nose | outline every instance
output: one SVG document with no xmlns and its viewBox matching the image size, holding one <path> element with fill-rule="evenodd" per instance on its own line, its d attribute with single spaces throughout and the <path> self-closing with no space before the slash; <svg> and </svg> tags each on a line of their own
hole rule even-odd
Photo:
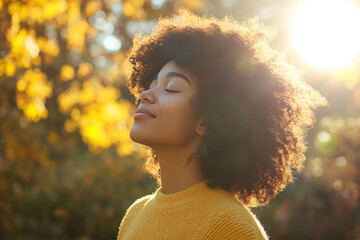
<svg viewBox="0 0 360 240">
<path fill-rule="evenodd" d="M 150 90 L 150 89 L 146 90 L 145 90 L 140 93 L 140 102 L 143 103 L 145 101 L 151 102 L 150 103 L 154 101 L 154 97 Z"/>
</svg>

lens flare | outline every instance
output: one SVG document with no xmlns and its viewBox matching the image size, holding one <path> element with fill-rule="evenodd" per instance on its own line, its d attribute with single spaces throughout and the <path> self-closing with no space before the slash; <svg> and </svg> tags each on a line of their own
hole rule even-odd
<svg viewBox="0 0 360 240">
<path fill-rule="evenodd" d="M 360 25 L 360 12 L 358 7 L 343 0 L 313 0 L 306 3 L 300 7 L 294 19 L 292 27 L 292 36 L 296 47 L 300 54 L 309 62 L 321 68 L 330 69 L 340 68 L 350 64 L 359 53 L 360 47 L 360 32 L 358 28 Z"/>
</svg>

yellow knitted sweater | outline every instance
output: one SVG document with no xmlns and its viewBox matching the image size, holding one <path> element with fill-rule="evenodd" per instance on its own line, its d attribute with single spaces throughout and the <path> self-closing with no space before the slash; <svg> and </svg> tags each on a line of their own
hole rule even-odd
<svg viewBox="0 0 360 240">
<path fill-rule="evenodd" d="M 170 194 L 163 194 L 160 186 L 153 194 L 145 196 L 136 200 L 127 210 L 125 215 L 120 225 L 117 240 L 165 240 L 169 239 L 174 240 L 220 239 L 224 240 L 237 239 L 268 239 L 267 235 L 257 218 L 250 210 L 240 202 L 237 201 L 231 192 L 218 188 L 210 189 L 206 184 L 208 179 L 179 192 Z"/>
</svg>

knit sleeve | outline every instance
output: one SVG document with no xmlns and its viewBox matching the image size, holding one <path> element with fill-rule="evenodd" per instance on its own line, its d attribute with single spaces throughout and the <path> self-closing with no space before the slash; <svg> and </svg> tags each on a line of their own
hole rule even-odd
<svg viewBox="0 0 360 240">
<path fill-rule="evenodd" d="M 204 239 L 208 239 L 239 240 L 268 240 L 268 236 L 258 220 L 251 212 L 245 211 L 240 212 L 230 211 L 225 211 L 217 216 L 214 221 Z"/>
<path fill-rule="evenodd" d="M 137 199 L 134 203 L 129 206 L 120 224 L 117 238 L 118 240 L 121 239 L 122 236 L 129 225 L 133 220 L 136 215 L 139 211 L 144 205 L 151 196 L 152 195 L 148 195 L 141 198 Z"/>
</svg>

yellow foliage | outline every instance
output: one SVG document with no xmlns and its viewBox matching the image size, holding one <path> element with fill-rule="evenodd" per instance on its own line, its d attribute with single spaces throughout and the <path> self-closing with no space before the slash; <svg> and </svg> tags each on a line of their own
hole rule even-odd
<svg viewBox="0 0 360 240">
<path fill-rule="evenodd" d="M 74 108 L 71 112 L 71 116 L 74 121 L 79 121 L 81 116 L 81 114 L 80 110 L 75 108 L 75 110 Z"/>
<path fill-rule="evenodd" d="M 34 58 L 33 62 L 32 62 L 34 66 L 39 66 L 41 63 L 41 57 L 40 56 L 36 56 L 38 57 Z"/>
<path fill-rule="evenodd" d="M 67 3 L 67 22 L 70 24 L 72 24 L 77 21 L 81 18 L 80 5 L 80 1 L 76 0 L 68 0 Z"/>
<path fill-rule="evenodd" d="M 95 79 L 90 79 L 83 84 L 83 88 L 80 94 L 78 102 L 81 104 L 87 104 L 92 102 L 95 100 L 95 96 L 98 89 L 99 89 L 100 85 Z"/>
<path fill-rule="evenodd" d="M 112 3 L 98 0 L 83 1 L 75 0 L 30 0 L 28 1 L 8 1 L 6 10 L 11 17 L 5 25 L 4 33 L 9 49 L 7 55 L 0 59 L 0 76 L 13 77 L 14 75 L 18 79 L 16 85 L 16 105 L 22 110 L 24 115 L 23 119 L 36 122 L 47 117 L 48 112 L 45 106 L 46 101 L 52 94 L 52 84 L 48 80 L 46 75 L 39 70 L 36 66 L 43 68 L 47 64 L 52 64 L 60 52 L 59 42 L 65 38 L 68 49 L 81 54 L 86 46 L 86 38 L 94 38 L 98 33 L 97 29 L 89 25 L 88 18 L 107 5 Z M 61 67 L 59 76 L 62 81 L 72 80 L 76 77 L 83 80 L 82 84 L 75 80 L 71 84 L 69 88 L 59 95 L 58 100 L 60 111 L 71 116 L 66 121 L 64 127 L 68 133 L 79 129 L 84 141 L 89 144 L 89 148 L 95 152 L 103 148 L 107 148 L 112 145 L 116 145 L 118 153 L 122 155 L 130 154 L 133 150 L 129 134 L 132 118 L 128 115 L 132 105 L 126 100 L 118 100 L 121 94 L 118 88 L 110 86 L 121 74 L 120 70 L 124 59 L 124 52 L 119 52 L 111 58 L 115 62 L 101 78 L 103 82 L 99 81 L 93 71 L 93 65 L 87 62 L 82 62 L 76 72 L 73 66 L 67 62 Z M 144 8 L 145 0 L 129 0 L 124 2 L 124 15 L 134 19 L 144 18 L 146 14 Z M 56 132 L 50 131 L 47 137 L 49 143 L 56 144 L 59 140 Z M 51 166 L 49 159 L 43 152 L 44 157 L 37 158 L 43 166 Z M 8 156 L 16 158 L 19 154 L 26 154 L 17 149 L 13 152 L 7 148 Z M 18 69 L 26 72 L 20 76 L 16 75 Z M 0 11 L 4 6 L 0 0 Z M 54 36 L 54 27 L 57 32 Z M 55 64 L 58 68 L 58 60 Z"/>
<path fill-rule="evenodd" d="M 38 45 L 37 45 L 35 40 L 34 37 L 30 36 L 28 36 L 25 41 L 25 45 L 26 49 L 30 54 L 33 58 L 37 57 L 39 53 L 39 49 Z"/>
<path fill-rule="evenodd" d="M 129 1 L 126 1 L 124 4 L 123 8 L 123 12 L 126 17 L 129 17 L 133 16 L 136 10 L 134 5 Z"/>
<path fill-rule="evenodd" d="M 26 30 L 28 29 L 23 28 L 17 31 L 18 27 L 12 28 L 6 32 L 7 39 L 10 43 L 10 49 L 9 53 L 5 56 L 3 61 L 0 61 L 0 75 L 6 74 L 6 76 L 14 76 L 17 68 L 28 68 L 34 65 L 38 65 L 41 63 L 41 59 L 39 57 L 39 47 L 37 42 L 35 38 L 36 34 L 33 29 Z M 5 66 L 2 65 L 5 64 Z"/>
<path fill-rule="evenodd" d="M 16 67 L 13 61 L 9 61 L 5 62 L 5 72 L 6 76 L 11 77 L 9 76 L 14 76 L 16 71 Z M 1 72 L 0 74 L 1 76 Z"/>
<path fill-rule="evenodd" d="M 58 55 L 59 53 L 59 47 L 57 43 L 56 39 L 49 39 L 42 37 L 38 38 L 37 37 L 36 41 L 39 47 L 40 51 L 44 53 L 54 57 Z"/>
<path fill-rule="evenodd" d="M 88 76 L 92 71 L 93 67 L 90 63 L 82 62 L 79 67 L 77 73 L 77 77 L 79 78 L 83 78 Z"/>
<path fill-rule="evenodd" d="M 106 136 L 106 131 L 103 126 L 101 122 L 96 119 L 84 118 L 83 121 L 82 126 L 80 129 L 81 134 L 85 142 L 88 142 L 97 147 L 107 148 L 111 146 L 110 139 Z"/>
<path fill-rule="evenodd" d="M 129 0 L 125 2 L 124 1 L 123 12 L 123 13 L 126 17 L 131 18 L 137 20 L 141 19 L 146 17 L 146 13 L 143 8 L 144 2 L 144 0 Z"/>
<path fill-rule="evenodd" d="M 7 30 L 5 34 L 7 38 L 8 41 L 11 41 L 11 39 L 14 35 L 18 33 L 20 27 L 20 23 L 19 16 L 16 12 L 16 14 L 12 15 L 11 20 L 11 27 L 8 29 Z"/>
<path fill-rule="evenodd" d="M 67 5 L 66 1 L 64 0 L 60 1 L 58 0 L 55 0 L 51 1 L 43 1 L 46 3 L 42 6 L 44 6 L 44 15 L 45 19 L 49 20 L 62 13 L 65 11 L 66 11 Z"/>
<path fill-rule="evenodd" d="M 45 107 L 44 103 L 46 98 L 50 97 L 52 94 L 52 84 L 47 81 L 47 76 L 37 68 L 35 69 L 28 69 L 25 74 L 20 77 L 16 84 L 17 92 L 16 99 L 18 107 L 24 111 L 24 114 L 28 120 L 36 122 L 42 118 L 46 118 L 48 115 L 47 109 Z"/>
<path fill-rule="evenodd" d="M 20 19 L 21 22 L 25 21 L 28 18 L 29 14 L 29 7 L 26 5 L 20 5 L 18 11 Z"/>
<path fill-rule="evenodd" d="M 88 29 L 89 29 L 89 24 L 84 20 L 80 20 L 76 22 L 75 22 L 68 27 L 67 37 L 68 43 L 68 48 L 80 53 L 82 52 L 84 46 L 86 34 Z"/>
<path fill-rule="evenodd" d="M 26 92 L 26 94 L 30 97 L 44 99 L 50 97 L 52 94 L 52 84 L 46 80 L 47 78 L 45 74 L 41 72 L 38 68 L 37 68 L 33 70 L 31 69 L 27 70 L 23 76 L 21 76 L 17 83 L 17 88 L 18 92 Z"/>
<path fill-rule="evenodd" d="M 86 3 L 85 12 L 85 13 L 87 16 L 91 16 L 95 14 L 97 11 L 101 9 L 102 5 L 101 1 L 95 0 L 94 1 L 90 1 Z"/>
<path fill-rule="evenodd" d="M 63 66 L 62 67 L 60 71 L 60 77 L 62 81 L 68 81 L 74 78 L 75 74 L 74 66 L 73 68 L 71 65 L 67 64 Z"/>
<path fill-rule="evenodd" d="M 28 10 L 30 10 L 29 12 L 28 23 L 31 24 L 36 23 L 40 23 L 40 24 L 44 23 L 45 19 L 44 14 L 44 6 L 34 5 Z"/>
<path fill-rule="evenodd" d="M 60 14 L 54 18 L 52 22 L 53 22 L 54 26 L 55 27 L 59 29 L 63 28 L 66 24 L 68 20 L 67 15 L 66 13 L 61 13 L 63 14 Z"/>
<path fill-rule="evenodd" d="M 144 0 L 130 0 L 130 1 L 136 8 L 140 8 L 143 7 L 144 3 Z"/>
<path fill-rule="evenodd" d="M 20 58 L 19 56 L 18 63 L 18 67 L 23 68 L 30 68 L 31 66 L 31 59 L 29 57 L 25 56 L 21 56 Z"/>
<path fill-rule="evenodd" d="M 120 52 L 115 53 L 112 58 L 113 61 L 117 63 L 122 63 L 124 61 L 125 57 L 125 56 L 124 52 L 118 51 Z"/>
<path fill-rule="evenodd" d="M 95 100 L 100 103 L 105 103 L 107 102 L 116 100 L 116 97 L 117 99 L 119 95 L 120 97 L 120 91 L 117 89 L 113 87 L 104 87 L 100 89 L 99 90 L 96 95 L 97 99 Z"/>
<path fill-rule="evenodd" d="M 124 100 L 117 101 L 121 93 L 117 88 L 109 86 L 103 86 L 97 79 L 92 78 L 84 82 L 81 90 L 78 83 L 71 85 L 69 89 L 59 95 L 58 99 L 60 108 L 63 112 L 70 112 L 71 118 L 65 121 L 65 130 L 71 132 L 79 128 L 83 141 L 89 144 L 89 149 L 94 153 L 99 151 L 99 149 L 107 148 L 114 144 L 118 146 L 125 143 L 120 149 L 122 154 L 130 153 L 133 149 L 125 144 L 130 141 L 129 134 L 131 123 L 131 119 L 129 113 L 132 106 L 128 101 Z"/>
<path fill-rule="evenodd" d="M 60 109 L 63 113 L 68 113 L 77 102 L 78 104 L 78 100 L 80 95 L 80 90 L 79 83 L 77 82 L 73 82 L 69 88 L 58 96 L 58 101 Z"/>
<path fill-rule="evenodd" d="M 66 131 L 70 133 L 70 132 L 74 132 L 75 131 L 77 127 L 76 123 L 72 120 L 71 119 L 67 119 L 65 122 L 64 127 Z"/>
<path fill-rule="evenodd" d="M 67 3 L 67 14 L 66 18 L 67 22 L 66 36 L 67 40 L 67 48 L 75 51 L 79 53 L 81 53 L 83 49 L 85 41 L 85 37 L 87 32 L 89 28 L 89 26 L 88 22 L 83 19 L 81 15 L 80 6 L 80 1 L 76 0 L 68 0 Z"/>
<path fill-rule="evenodd" d="M 33 100 L 35 101 L 31 101 L 26 104 L 23 109 L 24 113 L 28 120 L 35 122 L 39 121 L 42 118 L 47 118 L 48 114 L 47 110 L 45 107 L 43 102 L 38 99 Z"/>
<path fill-rule="evenodd" d="M 104 120 L 108 122 L 112 122 L 115 120 L 126 120 L 127 115 L 128 116 L 127 112 L 125 112 L 127 109 L 120 105 L 115 102 L 109 102 L 105 104 L 102 109 L 102 114 L 105 116 L 109 116 L 105 119 Z"/>
<path fill-rule="evenodd" d="M 133 153 L 134 149 L 133 145 L 131 143 L 127 143 L 123 142 L 125 143 L 118 145 L 118 147 L 116 149 L 117 153 L 121 156 L 125 156 L 129 155 Z"/>
<path fill-rule="evenodd" d="M 183 4 L 185 7 L 190 9 L 190 10 L 202 8 L 204 5 L 204 4 L 203 0 L 181 0 Z"/>
<path fill-rule="evenodd" d="M 51 1 L 29 1 L 23 4 L 19 2 L 13 2 L 9 4 L 8 10 L 11 16 L 17 15 L 20 22 L 24 22 L 25 21 L 29 24 L 39 23 L 42 24 L 45 20 L 49 20 L 62 13 L 66 10 L 67 4 L 65 0 L 53 0 Z"/>
<path fill-rule="evenodd" d="M 22 55 L 24 51 L 23 47 L 25 46 L 25 42 L 28 35 L 26 29 L 22 28 L 15 36 L 11 38 L 11 51 L 14 57 L 16 57 Z"/>
<path fill-rule="evenodd" d="M 19 14 L 19 13 L 21 10 L 21 4 L 18 2 L 13 2 L 9 4 L 8 9 L 8 13 L 13 16 Z"/>
</svg>

